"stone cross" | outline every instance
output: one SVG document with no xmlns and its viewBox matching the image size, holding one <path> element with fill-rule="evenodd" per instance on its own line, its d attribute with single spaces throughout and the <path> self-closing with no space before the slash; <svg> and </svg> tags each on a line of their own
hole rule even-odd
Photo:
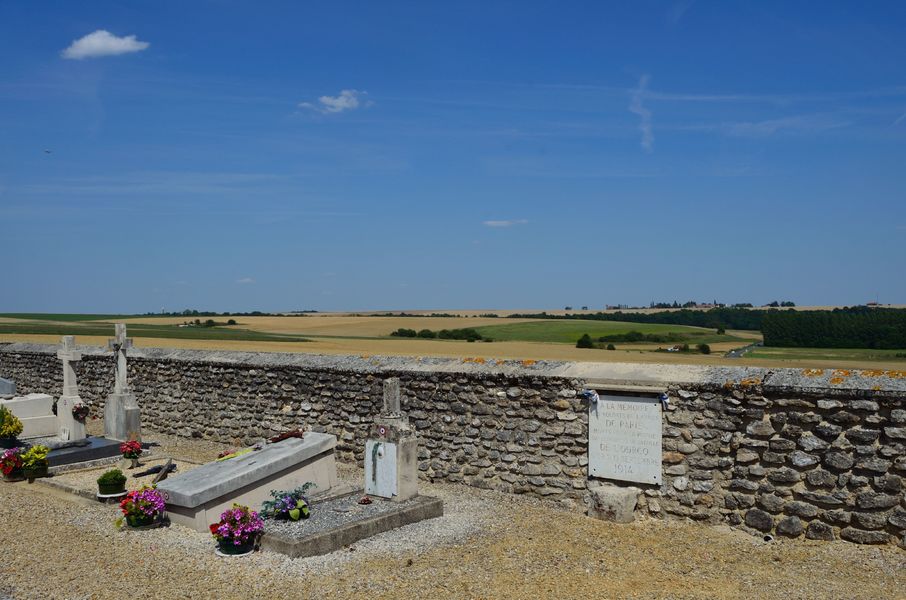
<svg viewBox="0 0 906 600">
<path fill-rule="evenodd" d="M 132 338 L 126 338 L 126 325 L 118 322 L 115 326 L 115 332 L 116 338 L 108 340 L 108 348 L 112 349 L 116 356 L 115 384 L 114 393 L 121 394 L 129 392 L 127 381 L 127 360 L 126 356 L 127 350 L 133 346 Z"/>
<path fill-rule="evenodd" d="M 400 399 L 400 383 L 399 378 L 393 377 L 384 380 L 383 385 L 383 415 L 397 417 L 401 416 Z"/>
<path fill-rule="evenodd" d="M 74 341 L 74 336 L 62 336 L 62 347 L 57 353 L 57 357 L 63 361 L 63 396 L 78 396 L 78 391 L 75 371 L 72 363 L 81 360 L 81 355 L 76 349 Z"/>
</svg>

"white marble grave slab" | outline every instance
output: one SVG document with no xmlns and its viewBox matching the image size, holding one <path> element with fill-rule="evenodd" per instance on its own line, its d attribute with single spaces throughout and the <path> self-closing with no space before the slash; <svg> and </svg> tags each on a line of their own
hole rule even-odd
<svg viewBox="0 0 906 600">
<path fill-rule="evenodd" d="M 589 406 L 589 476 L 615 480 L 652 484 L 660 484 L 662 480 L 662 424 L 661 403 L 657 398 L 624 396 L 601 395 L 598 402 Z"/>
</svg>

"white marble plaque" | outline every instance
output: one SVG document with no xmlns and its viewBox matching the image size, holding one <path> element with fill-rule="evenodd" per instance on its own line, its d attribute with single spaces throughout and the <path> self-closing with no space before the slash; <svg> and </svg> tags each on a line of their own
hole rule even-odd
<svg viewBox="0 0 906 600">
<path fill-rule="evenodd" d="M 657 398 L 601 395 L 598 402 L 589 406 L 589 476 L 626 481 L 653 484 L 660 484 L 662 480 L 662 426 L 661 403 Z"/>
</svg>

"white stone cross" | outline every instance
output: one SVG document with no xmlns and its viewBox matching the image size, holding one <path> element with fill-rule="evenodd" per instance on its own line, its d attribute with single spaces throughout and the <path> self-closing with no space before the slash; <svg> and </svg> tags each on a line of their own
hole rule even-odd
<svg viewBox="0 0 906 600">
<path fill-rule="evenodd" d="M 398 417 L 401 415 L 400 400 L 400 382 L 399 378 L 394 377 L 383 380 L 383 401 L 384 415 Z"/>
<path fill-rule="evenodd" d="M 62 347 L 57 353 L 57 357 L 63 361 L 63 396 L 78 396 L 78 391 L 75 373 L 72 363 L 81 360 L 81 353 L 76 350 L 74 340 L 74 336 L 62 336 Z"/>
<path fill-rule="evenodd" d="M 108 347 L 114 351 L 117 360 L 116 364 L 114 393 L 121 394 L 129 392 L 127 381 L 127 362 L 126 355 L 127 349 L 133 347 L 132 338 L 126 338 L 126 325 L 118 322 L 115 326 L 115 332 L 116 338 L 108 340 Z"/>
</svg>

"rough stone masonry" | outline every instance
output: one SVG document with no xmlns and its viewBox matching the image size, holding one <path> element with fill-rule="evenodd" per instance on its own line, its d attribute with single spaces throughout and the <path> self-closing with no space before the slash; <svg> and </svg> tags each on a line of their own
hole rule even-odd
<svg viewBox="0 0 906 600">
<path fill-rule="evenodd" d="M 399 376 L 403 405 L 420 437 L 418 453 L 420 477 L 555 499 L 579 508 L 589 501 L 588 458 L 588 418 L 583 389 L 665 391 L 670 399 L 663 421 L 663 477 L 660 485 L 610 483 L 639 489 L 636 514 L 730 524 L 760 534 L 906 546 L 906 371 L 730 368 L 697 366 L 500 361 L 480 359 L 422 359 L 395 357 L 353 357 L 152 349 L 134 349 L 128 372 L 132 387 L 143 399 L 145 426 L 151 430 L 233 444 L 251 441 L 289 428 L 306 427 L 338 435 L 337 457 L 362 464 L 364 443 L 372 423 L 382 408 L 382 380 Z M 0 347 L 0 376 L 15 381 L 21 393 L 40 392 L 58 395 L 62 384 L 51 346 L 20 343 Z M 101 348 L 81 347 L 83 359 L 77 366 L 82 398 L 100 415 L 110 380 L 110 361 Z"/>
</svg>

